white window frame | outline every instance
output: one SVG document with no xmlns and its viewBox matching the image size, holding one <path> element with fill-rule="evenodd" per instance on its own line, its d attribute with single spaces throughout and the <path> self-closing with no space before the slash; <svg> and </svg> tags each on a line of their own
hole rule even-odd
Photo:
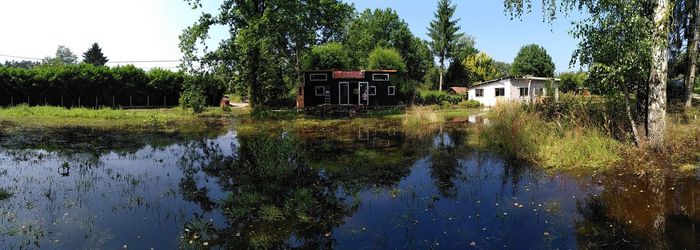
<svg viewBox="0 0 700 250">
<path fill-rule="evenodd" d="M 310 74 L 310 78 L 309 76 L 310 81 L 315 82 L 323 81 L 327 81 L 328 79 L 328 75 L 324 73 L 317 73 L 315 74 Z M 325 78 L 321 80 L 322 79 L 314 79 L 314 76 L 319 76 L 321 75 Z"/>
<path fill-rule="evenodd" d="M 394 96 L 396 92 L 395 87 L 396 86 L 388 86 L 388 95 L 390 96 Z"/>
<path fill-rule="evenodd" d="M 325 86 L 315 86 L 315 96 L 325 96 L 326 91 Z M 321 89 L 322 93 L 323 94 L 319 94 L 319 89 Z"/>
<path fill-rule="evenodd" d="M 370 96 L 376 96 L 377 92 L 376 90 L 376 86 L 368 86 L 368 90 L 367 88 L 368 94 Z M 373 92 L 375 93 L 372 93 Z"/>
<path fill-rule="evenodd" d="M 544 96 L 544 88 L 533 88 L 533 96 Z"/>
<path fill-rule="evenodd" d="M 389 81 L 390 75 L 388 74 L 373 74 L 372 77 L 372 81 Z M 379 75 L 382 76 L 386 76 L 386 79 L 378 79 L 375 77 Z"/>
<path fill-rule="evenodd" d="M 484 95 L 484 89 L 482 88 L 478 88 L 480 89 L 475 89 L 475 97 L 483 97 Z"/>
</svg>

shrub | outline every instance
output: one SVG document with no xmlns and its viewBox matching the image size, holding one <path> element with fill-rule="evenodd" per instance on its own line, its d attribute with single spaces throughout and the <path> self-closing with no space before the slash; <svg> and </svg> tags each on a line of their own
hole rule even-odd
<svg viewBox="0 0 700 250">
<path fill-rule="evenodd" d="M 467 101 L 463 101 L 459 103 L 458 102 L 458 106 L 465 108 L 476 108 L 481 107 L 481 103 L 479 101 L 473 100 L 465 100 Z"/>
<path fill-rule="evenodd" d="M 200 87 L 196 85 L 191 85 L 186 87 L 185 91 L 180 95 L 179 101 L 182 108 L 187 109 L 191 109 L 195 113 L 200 113 L 204 111 L 206 104 L 206 99 Z"/>
<path fill-rule="evenodd" d="M 442 91 L 434 91 L 428 90 L 430 91 L 420 91 L 417 97 L 416 103 L 423 105 L 442 105 L 444 101 L 453 105 L 457 104 L 462 101 L 462 97 L 458 95 L 452 95 Z"/>
<path fill-rule="evenodd" d="M 396 70 L 399 72 L 405 72 L 406 66 L 404 59 L 399 52 L 394 49 L 377 47 L 372 51 L 368 57 L 368 62 L 367 69 L 379 69 Z"/>
</svg>

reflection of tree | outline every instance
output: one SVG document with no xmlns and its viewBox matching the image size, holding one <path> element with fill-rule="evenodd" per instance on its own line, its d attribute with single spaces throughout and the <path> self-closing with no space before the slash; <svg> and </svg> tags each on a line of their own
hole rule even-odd
<svg viewBox="0 0 700 250">
<path fill-rule="evenodd" d="M 238 135 L 240 145 L 236 157 L 221 157 L 221 151 L 206 149 L 197 152 L 207 156 L 201 159 L 191 156 L 186 161 L 203 163 L 201 170 L 211 177 L 217 178 L 220 185 L 227 194 L 225 199 L 216 202 L 228 221 L 227 227 L 219 228 L 200 219 L 194 219 L 188 224 L 184 234 L 185 244 L 196 244 L 222 247 L 229 249 L 262 248 L 324 248 L 331 247 L 333 243 L 329 235 L 332 230 L 341 223 L 343 218 L 350 215 L 356 210 L 356 206 L 352 206 L 342 197 L 338 195 L 338 186 L 323 176 L 320 172 L 309 167 L 303 156 L 303 151 L 298 142 L 290 137 L 271 138 L 259 135 L 247 136 Z M 184 177 L 180 187 L 191 188 L 190 177 Z M 186 192 L 207 194 L 195 186 L 193 190 L 182 190 Z M 206 200 L 201 196 L 196 200 Z M 199 201 L 200 206 L 207 203 Z M 295 241 L 288 240 L 293 236 Z"/>
<path fill-rule="evenodd" d="M 431 176 L 435 183 L 437 189 L 444 197 L 456 197 L 456 192 L 454 179 L 462 175 L 461 169 L 462 169 L 460 162 L 459 164 L 460 151 L 464 141 L 462 133 L 440 133 L 435 136 L 432 149 L 430 151 L 431 166 L 430 170 Z"/>
<path fill-rule="evenodd" d="M 583 248 L 604 248 L 623 249 L 627 248 L 648 249 L 696 249 L 700 234 L 695 230 L 700 226 L 699 213 L 696 208 L 697 198 L 696 192 L 700 191 L 700 181 L 693 177 L 679 179 L 674 176 L 667 176 L 663 174 L 652 174 L 647 176 L 625 175 L 607 175 L 601 178 L 599 183 L 602 188 L 602 192 L 586 199 L 585 204 L 578 204 L 578 212 L 582 215 L 582 219 L 576 223 L 577 239 L 579 246 Z"/>
</svg>

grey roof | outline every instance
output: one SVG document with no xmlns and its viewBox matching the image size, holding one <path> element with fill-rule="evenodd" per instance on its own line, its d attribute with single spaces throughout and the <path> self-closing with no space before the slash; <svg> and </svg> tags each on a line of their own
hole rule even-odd
<svg viewBox="0 0 700 250">
<path fill-rule="evenodd" d="M 476 83 L 471 86 L 472 88 L 474 87 L 483 85 L 508 79 L 512 79 L 531 80 L 548 80 L 561 81 L 561 79 L 557 78 L 541 77 L 527 76 L 519 77 L 507 76 L 509 77 L 505 77 L 491 80 L 482 82 Z"/>
</svg>

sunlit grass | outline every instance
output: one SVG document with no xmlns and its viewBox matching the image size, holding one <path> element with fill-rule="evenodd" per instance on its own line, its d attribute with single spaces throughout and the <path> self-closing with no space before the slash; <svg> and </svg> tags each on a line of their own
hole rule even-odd
<svg viewBox="0 0 700 250">
<path fill-rule="evenodd" d="M 226 112 L 219 108 L 209 108 L 204 113 L 198 114 L 193 114 L 180 108 L 158 109 L 139 109 L 129 110 L 105 108 L 96 109 L 80 108 L 68 108 L 48 106 L 36 106 L 32 107 L 25 105 L 5 108 L 0 108 L 0 123 L 23 127 L 84 127 L 158 130 L 181 127 L 191 127 L 190 125 L 199 121 L 201 117 L 226 117 L 242 115 L 248 111 L 240 110 Z"/>
</svg>

